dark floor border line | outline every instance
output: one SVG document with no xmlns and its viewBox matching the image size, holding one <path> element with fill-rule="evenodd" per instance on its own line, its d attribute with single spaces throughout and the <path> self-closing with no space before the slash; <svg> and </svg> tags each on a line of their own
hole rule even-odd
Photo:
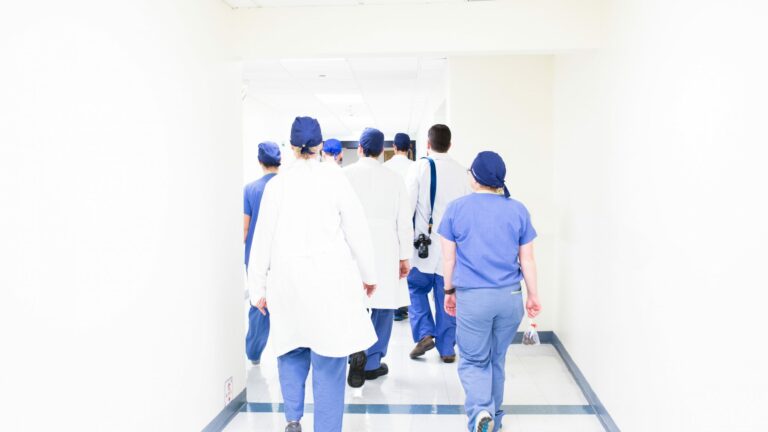
<svg viewBox="0 0 768 432">
<path fill-rule="evenodd" d="M 604 428 L 606 432 L 620 432 L 620 430 L 597 395 L 591 387 L 586 378 L 575 363 L 570 355 L 557 335 L 553 333 L 551 343 L 563 360 L 577 384 L 579 386 L 587 401 L 593 409 L 595 414 Z"/>
<path fill-rule="evenodd" d="M 345 404 L 345 414 L 368 414 L 381 415 L 394 414 L 417 415 L 463 415 L 465 411 L 463 405 L 431 404 Z M 501 408 L 508 414 L 523 415 L 596 415 L 593 407 L 589 405 L 506 405 Z M 280 403 L 260 403 L 248 402 L 241 408 L 241 412 L 258 413 L 284 413 L 284 405 Z M 305 404 L 305 412 L 310 413 L 314 411 L 314 404 Z"/>
<path fill-rule="evenodd" d="M 244 388 L 230 403 L 225 406 L 222 410 L 201 432 L 219 432 L 224 430 L 224 429 L 238 413 L 242 411 L 243 407 L 246 403 L 246 389 Z"/>
</svg>

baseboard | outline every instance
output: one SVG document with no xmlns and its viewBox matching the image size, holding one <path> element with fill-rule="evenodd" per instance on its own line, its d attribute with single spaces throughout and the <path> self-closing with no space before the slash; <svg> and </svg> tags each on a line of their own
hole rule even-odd
<svg viewBox="0 0 768 432">
<path fill-rule="evenodd" d="M 246 403 L 246 389 L 243 389 L 230 403 L 225 406 L 222 410 L 201 432 L 221 432 L 239 412 Z"/>
</svg>

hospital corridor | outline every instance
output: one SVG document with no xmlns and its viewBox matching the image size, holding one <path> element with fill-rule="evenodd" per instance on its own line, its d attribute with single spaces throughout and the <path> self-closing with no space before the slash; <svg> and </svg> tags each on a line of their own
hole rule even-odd
<svg viewBox="0 0 768 432">
<path fill-rule="evenodd" d="M 768 367 L 765 263 L 768 258 L 768 79 L 768 2 L 753 0 L 144 0 L 124 2 L 39 0 L 0 3 L 0 431 L 162 432 L 768 432 Z"/>
</svg>

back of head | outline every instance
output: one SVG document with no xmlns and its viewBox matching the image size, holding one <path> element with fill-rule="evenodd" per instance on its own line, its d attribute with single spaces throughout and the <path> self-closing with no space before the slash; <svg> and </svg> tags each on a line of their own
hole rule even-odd
<svg viewBox="0 0 768 432">
<path fill-rule="evenodd" d="M 276 143 L 270 141 L 266 141 L 258 144 L 258 159 L 261 164 L 266 167 L 279 167 L 281 163 L 281 153 L 279 147 Z"/>
<path fill-rule="evenodd" d="M 383 152 L 384 146 L 384 136 L 382 132 L 374 128 L 366 128 L 361 135 L 359 142 L 360 147 L 363 149 L 363 152 L 366 157 L 378 157 Z"/>
<path fill-rule="evenodd" d="M 296 117 L 292 125 L 290 141 L 291 145 L 297 149 L 302 157 L 308 157 L 315 154 L 313 148 L 323 143 L 321 128 L 317 120 L 310 117 Z"/>
<path fill-rule="evenodd" d="M 393 144 L 397 151 L 405 152 L 410 149 L 410 138 L 408 134 L 402 133 L 397 133 L 394 138 Z"/>
<path fill-rule="evenodd" d="M 441 124 L 435 124 L 428 130 L 428 138 L 431 150 L 432 150 L 438 153 L 445 153 L 451 148 L 451 132 L 448 126 Z"/>
</svg>

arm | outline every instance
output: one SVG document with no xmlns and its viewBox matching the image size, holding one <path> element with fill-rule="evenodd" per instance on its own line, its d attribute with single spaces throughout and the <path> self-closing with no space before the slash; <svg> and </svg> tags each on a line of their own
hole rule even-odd
<svg viewBox="0 0 768 432">
<path fill-rule="evenodd" d="M 253 306 L 258 308 L 266 316 L 266 281 L 270 266 L 274 233 L 278 219 L 279 203 L 279 194 L 273 193 L 274 189 L 270 184 L 264 191 L 259 212 L 259 217 L 254 228 L 253 241 L 250 253 L 248 271 L 248 285 L 250 301 Z"/>
<path fill-rule="evenodd" d="M 247 236 L 248 234 L 251 217 L 247 214 L 244 214 L 244 243 L 247 239 Z"/>
<path fill-rule="evenodd" d="M 538 315 L 542 308 L 538 297 L 537 276 L 536 266 L 533 249 L 533 242 L 520 246 L 519 255 L 520 263 L 527 291 L 527 297 L 526 308 L 530 318 L 534 318 Z"/>
<path fill-rule="evenodd" d="M 456 257 L 456 243 L 442 237 L 440 238 L 442 250 L 444 286 L 444 290 L 447 291 L 454 289 L 452 282 L 452 277 L 455 265 Z M 454 317 L 456 316 L 456 299 L 455 292 L 451 294 L 445 294 L 444 307 L 447 314 Z"/>
<path fill-rule="evenodd" d="M 406 278 L 410 270 L 409 258 L 412 256 L 413 250 L 412 244 L 414 235 L 413 232 L 412 212 L 410 206 L 410 201 L 404 183 L 401 182 L 399 189 L 399 199 L 397 221 L 396 221 L 399 246 L 400 270 L 400 279 Z"/>
</svg>

